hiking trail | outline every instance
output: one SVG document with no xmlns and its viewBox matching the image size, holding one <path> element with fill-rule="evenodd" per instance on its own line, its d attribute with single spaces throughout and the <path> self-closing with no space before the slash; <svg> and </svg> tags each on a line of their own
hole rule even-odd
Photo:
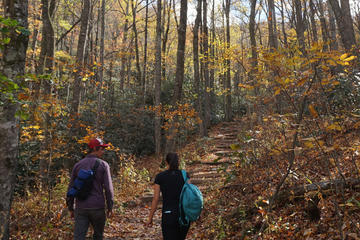
<svg viewBox="0 0 360 240">
<path fill-rule="evenodd" d="M 238 142 L 238 136 L 242 127 L 242 123 L 238 118 L 231 122 L 223 122 L 211 128 L 209 132 L 209 137 L 199 140 L 195 143 L 191 143 L 188 145 L 197 144 L 197 149 L 200 160 L 187 161 L 185 169 L 190 175 L 191 183 L 196 185 L 201 190 L 204 200 L 204 209 L 202 215 L 207 210 L 208 193 L 222 187 L 228 171 L 230 171 L 230 164 L 233 158 L 233 151 L 230 145 Z M 147 190 L 145 189 L 143 195 L 127 203 L 120 215 L 113 216 L 105 228 L 105 240 L 126 239 L 139 239 L 143 240 L 147 239 L 151 240 L 158 239 L 162 239 L 161 230 L 161 199 L 157 210 L 154 216 L 152 227 L 146 227 L 144 224 L 148 218 L 152 199 L 152 188 L 150 184 Z M 201 218 L 191 225 L 187 239 L 207 239 L 202 230 L 206 219 Z M 225 168 L 227 164 L 229 167 Z"/>
</svg>

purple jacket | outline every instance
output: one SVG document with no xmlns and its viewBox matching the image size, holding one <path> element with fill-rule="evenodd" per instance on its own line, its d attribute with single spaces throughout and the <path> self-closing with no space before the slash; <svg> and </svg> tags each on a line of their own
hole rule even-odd
<svg viewBox="0 0 360 240">
<path fill-rule="evenodd" d="M 105 208 L 105 198 L 106 196 L 106 201 L 107 209 L 110 210 L 112 209 L 113 205 L 114 194 L 110 170 L 108 163 L 100 159 L 100 163 L 96 171 L 93 187 L 88 198 L 83 201 L 76 199 L 75 204 L 76 208 L 85 209 L 98 209 Z M 71 188 L 78 173 L 80 169 L 89 170 L 94 167 L 95 163 L 98 158 L 96 156 L 89 154 L 83 159 L 76 163 L 73 168 L 69 185 L 68 190 Z M 73 210 L 74 206 L 74 199 L 67 199 L 67 203 L 69 210 Z M 105 197 L 104 195 L 104 189 L 105 190 Z"/>
</svg>

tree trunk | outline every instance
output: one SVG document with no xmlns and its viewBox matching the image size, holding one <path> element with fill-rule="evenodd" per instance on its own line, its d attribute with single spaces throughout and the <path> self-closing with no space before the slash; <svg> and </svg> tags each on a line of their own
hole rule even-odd
<svg viewBox="0 0 360 240">
<path fill-rule="evenodd" d="M 210 76 L 209 77 L 210 85 L 210 89 L 213 89 L 210 93 L 210 113 L 213 112 L 213 109 L 216 103 L 215 86 L 215 63 L 214 65 L 215 59 L 215 41 L 216 37 L 215 30 L 215 0 L 213 0 L 212 3 L 211 22 L 211 28 L 210 47 L 210 57 L 211 61 L 209 63 L 210 70 L 209 72 Z"/>
<path fill-rule="evenodd" d="M 334 13 L 332 8 L 330 4 L 327 4 L 328 11 L 329 15 L 329 25 L 330 31 L 328 35 L 330 38 L 330 49 L 333 50 L 337 50 L 338 48 L 338 44 L 336 30 L 336 26 Z"/>
<path fill-rule="evenodd" d="M 210 89 L 209 68 L 209 63 L 208 42 L 208 36 L 207 15 L 207 0 L 203 0 L 203 31 L 203 37 L 202 41 L 204 57 L 203 59 L 204 73 L 203 72 L 204 78 L 204 116 L 204 135 L 206 136 L 208 135 L 207 130 L 210 126 L 210 119 L 211 115 L 210 104 L 210 95 L 211 89 Z"/>
<path fill-rule="evenodd" d="M 310 10 L 310 18 L 312 34 L 312 39 L 314 43 L 318 42 L 317 29 L 315 18 L 315 6 L 313 1 L 315 0 L 310 0 L 309 4 Z"/>
<path fill-rule="evenodd" d="M 155 134 L 155 149 L 157 157 L 160 157 L 161 149 L 161 117 L 160 115 L 161 101 L 160 97 L 161 93 L 161 66 L 162 68 L 161 61 L 161 7 L 161 0 L 157 0 L 157 4 L 156 17 L 157 15 L 156 24 L 156 28 L 155 51 L 155 67 L 154 71 L 155 85 L 155 90 L 154 88 L 155 96 L 155 130 L 154 128 Z"/>
<path fill-rule="evenodd" d="M 318 4 L 319 16 L 321 29 L 322 35 L 322 39 L 324 46 L 323 45 L 323 49 L 325 52 L 328 48 L 328 43 L 327 43 L 329 39 L 328 29 L 324 13 L 323 5 L 322 0 L 318 0 Z"/>
<path fill-rule="evenodd" d="M 77 71 L 75 75 L 75 78 L 73 88 L 73 94 L 71 108 L 71 113 L 73 117 L 76 117 L 79 111 L 80 100 L 81 84 L 81 72 L 84 66 L 84 55 L 86 46 L 88 25 L 90 12 L 91 5 L 90 7 L 90 0 L 84 0 L 83 3 L 84 3 L 82 12 L 81 17 L 81 24 L 78 42 L 76 59 L 77 67 Z"/>
<path fill-rule="evenodd" d="M 195 108 L 201 120 L 204 121 L 203 117 L 202 106 L 201 97 L 202 95 L 200 89 L 200 77 L 199 56 L 199 29 L 201 21 L 201 16 L 202 0 L 198 0 L 197 7 L 197 13 L 194 26 L 193 33 L 193 53 L 194 75 L 194 81 L 195 93 L 197 97 L 195 101 Z M 199 130 L 200 136 L 204 136 L 204 130 L 203 125 L 204 124 L 200 123 Z"/>
<path fill-rule="evenodd" d="M 228 58 L 225 63 L 226 67 L 225 87 L 226 91 L 225 98 L 225 121 L 231 121 L 232 119 L 232 113 L 231 92 L 232 88 L 231 83 L 231 74 L 230 65 L 231 63 L 229 58 Z M 226 47 L 229 55 L 230 53 L 230 12 L 231 0 L 226 0 L 225 8 L 226 26 Z"/>
<path fill-rule="evenodd" d="M 171 1 L 169 1 L 169 5 L 168 7 L 166 2 L 164 2 L 163 13 L 163 24 L 162 29 L 164 29 L 164 31 L 162 33 L 162 79 L 165 80 L 166 78 L 166 61 L 165 61 L 167 53 L 167 43 L 169 34 L 170 26 L 171 7 Z M 167 14 L 166 27 L 165 26 L 165 18 Z M 166 9 L 168 10 L 166 14 Z"/>
<path fill-rule="evenodd" d="M 1 101 L 5 103 L 0 106 L 0 139 L 1 145 L 0 168 L 0 239 L 5 240 L 9 239 L 9 228 L 10 212 L 14 188 L 16 180 L 16 172 L 18 152 L 19 124 L 15 116 L 18 109 L 18 104 L 8 100 L 4 99 L 4 95 L 0 95 Z M 2 69 L 1 74 L 13 81 L 18 82 L 25 72 L 25 65 L 26 53 L 28 42 L 28 36 L 23 33 L 18 34 L 14 30 L 10 34 L 10 42 L 4 46 L 2 58 Z M 5 0 L 3 3 L 5 17 L 8 17 L 17 21 L 20 25 L 26 29 L 28 26 L 28 0 Z"/>
<path fill-rule="evenodd" d="M 137 85 L 139 85 L 142 89 L 141 82 L 142 82 L 141 79 L 142 79 L 141 74 L 140 59 L 139 55 L 138 36 L 137 28 L 136 23 L 137 5 L 135 6 L 134 0 L 131 0 L 132 11 L 133 21 L 132 27 L 134 35 L 135 50 L 136 68 L 137 70 L 136 75 Z"/>
<path fill-rule="evenodd" d="M 305 26 L 304 21 L 302 7 L 301 0 L 294 0 L 295 9 L 296 21 L 296 30 L 299 46 L 302 53 L 305 54 L 305 38 L 304 34 L 305 30 Z"/>
<path fill-rule="evenodd" d="M 147 55 L 148 37 L 148 7 L 149 3 L 148 0 L 146 0 L 145 19 L 145 23 L 144 42 L 144 60 L 143 65 L 142 84 L 142 88 L 143 100 L 143 104 L 145 104 L 147 92 L 147 78 L 146 80 L 147 72 Z"/>
<path fill-rule="evenodd" d="M 256 73 L 257 63 L 258 65 L 257 54 L 257 50 L 256 35 L 255 22 L 256 6 L 257 0 L 251 0 L 250 14 L 249 25 L 250 38 L 251 50 L 251 65 L 250 78 L 254 86 L 255 84 L 254 74 Z"/>
<path fill-rule="evenodd" d="M 351 50 L 351 49 L 356 43 L 354 31 L 353 27 L 353 23 L 350 10 L 349 0 L 341 0 L 341 8 L 338 1 L 338 0 L 328 0 L 334 13 L 338 27 L 343 46 L 347 51 Z"/>
<path fill-rule="evenodd" d="M 56 2 L 55 0 L 42 0 L 42 23 L 43 21 L 42 33 L 41 50 L 39 59 L 38 64 L 36 68 L 36 74 L 41 75 L 46 74 L 50 76 L 53 72 L 54 66 L 55 42 L 54 27 L 53 29 L 52 18 L 54 13 Z M 44 113 L 43 125 L 44 133 L 44 143 L 41 148 L 49 151 L 50 140 L 49 127 L 50 115 L 51 110 L 50 108 L 52 104 L 51 101 L 52 88 L 51 83 L 49 78 L 44 78 L 42 82 L 44 86 L 43 98 L 44 102 L 48 104 Z M 43 180 L 43 183 L 45 183 L 45 179 L 47 175 L 47 171 L 49 162 L 49 155 L 45 155 L 40 158 L 39 166 L 40 170 L 40 175 Z M 38 97 L 35 99 L 33 108 L 34 112 L 38 103 L 39 95 L 40 85 L 38 85 L 37 92 L 36 94 Z"/>
<path fill-rule="evenodd" d="M 176 70 L 175 79 L 175 86 L 173 98 L 173 104 L 174 106 L 181 101 L 182 89 L 183 82 L 184 76 L 184 71 L 185 49 L 186 34 L 187 20 L 187 0 L 181 0 L 180 18 L 180 22 L 178 30 L 178 37 L 177 58 Z"/>
<path fill-rule="evenodd" d="M 285 26 L 285 21 L 284 10 L 285 12 L 284 5 L 284 0 L 281 0 L 281 20 L 282 18 L 281 24 L 282 28 L 283 36 L 284 47 L 287 48 L 288 46 L 287 36 Z"/>
<path fill-rule="evenodd" d="M 277 34 L 276 27 L 276 16 L 275 9 L 274 0 L 268 0 L 268 20 L 269 42 L 269 46 L 272 50 L 278 48 Z"/>
<path fill-rule="evenodd" d="M 99 71 L 99 78 L 98 91 L 97 110 L 96 127 L 98 131 L 100 131 L 99 127 L 103 125 L 101 123 L 102 107 L 103 109 L 102 102 L 102 95 L 104 79 L 103 80 L 104 72 L 104 66 L 105 64 L 104 59 L 105 45 L 104 47 L 105 29 L 105 16 L 106 0 L 102 0 L 101 13 L 101 24 L 100 45 L 100 63 L 101 65 Z"/>
<path fill-rule="evenodd" d="M 172 100 L 172 104 L 174 108 L 181 103 L 182 93 L 182 88 L 184 76 L 185 49 L 187 20 L 187 0 L 181 0 L 180 15 L 180 23 L 178 27 L 178 37 L 177 56 L 177 60 L 175 78 L 175 83 L 174 94 Z M 176 116 L 173 120 L 172 124 L 169 130 L 169 136 L 167 139 L 166 152 L 170 152 L 175 151 L 175 141 L 178 135 L 176 131 L 175 126 L 178 122 L 178 117 Z"/>
<path fill-rule="evenodd" d="M 127 60 L 127 54 L 124 53 L 128 51 L 126 44 L 127 46 L 128 29 L 129 19 L 128 21 L 129 7 L 129 1 L 126 1 L 125 24 L 124 22 L 123 33 L 122 46 L 124 50 L 122 51 L 124 51 L 121 57 L 120 76 L 120 90 L 123 90 L 124 88 L 124 84 L 126 76 L 125 72 L 125 68 Z"/>
</svg>

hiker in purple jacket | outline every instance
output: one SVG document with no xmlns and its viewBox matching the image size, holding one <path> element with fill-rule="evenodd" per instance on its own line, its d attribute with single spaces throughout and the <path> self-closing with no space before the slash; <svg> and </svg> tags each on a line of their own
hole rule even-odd
<svg viewBox="0 0 360 240">
<path fill-rule="evenodd" d="M 74 208 L 74 198 L 68 197 L 66 198 L 67 205 L 72 217 L 75 217 L 74 240 L 85 240 L 90 222 L 94 230 L 93 239 L 103 239 L 103 235 L 106 218 L 112 215 L 113 200 L 114 198 L 113 188 L 110 170 L 108 163 L 100 159 L 102 156 L 108 144 L 104 144 L 101 139 L 96 138 L 91 140 L 88 144 L 90 152 L 85 158 L 76 163 L 73 168 L 69 185 L 68 190 L 72 187 L 79 171 L 81 169 L 89 170 L 93 168 L 98 158 L 100 163 L 97 168 L 92 188 L 90 194 L 86 199 L 82 201 L 76 198 L 75 201 L 75 211 Z M 107 214 L 105 214 L 105 197 L 106 199 Z"/>
</svg>

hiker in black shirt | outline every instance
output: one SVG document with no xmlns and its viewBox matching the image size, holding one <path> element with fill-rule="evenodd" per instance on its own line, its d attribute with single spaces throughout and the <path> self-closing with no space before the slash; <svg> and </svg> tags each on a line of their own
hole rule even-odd
<svg viewBox="0 0 360 240">
<path fill-rule="evenodd" d="M 168 166 L 168 170 L 166 170 L 158 174 L 155 179 L 154 190 L 154 197 L 153 197 L 151 209 L 147 225 L 151 227 L 154 213 L 156 211 L 161 191 L 163 199 L 162 216 L 162 220 L 161 224 L 163 237 L 164 240 L 184 240 L 189 229 L 189 226 L 181 226 L 178 221 L 179 217 L 179 200 L 182 189 L 184 182 L 181 171 L 179 169 L 179 164 L 178 155 L 175 153 L 168 153 L 166 157 L 166 162 Z"/>
</svg>

